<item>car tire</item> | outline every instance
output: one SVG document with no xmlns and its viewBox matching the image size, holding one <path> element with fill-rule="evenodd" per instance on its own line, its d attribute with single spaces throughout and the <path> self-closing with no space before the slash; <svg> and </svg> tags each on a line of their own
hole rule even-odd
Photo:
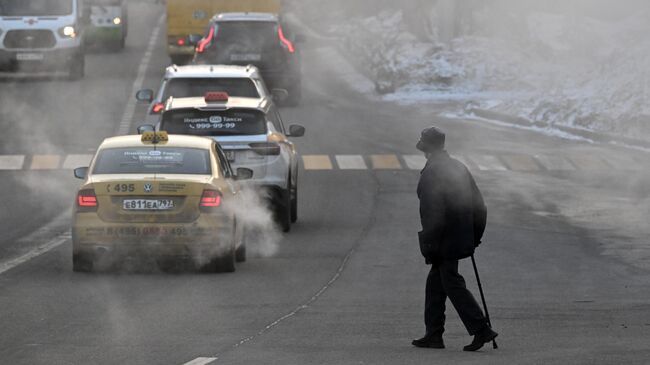
<svg viewBox="0 0 650 365">
<path fill-rule="evenodd" d="M 285 233 L 290 231 L 291 227 L 291 198 L 290 189 L 282 192 L 278 193 L 273 201 L 273 207 L 274 219 L 279 228 Z"/>
<path fill-rule="evenodd" d="M 73 272 L 92 272 L 93 270 L 94 262 L 93 258 L 87 255 L 81 254 L 73 254 Z"/>
<path fill-rule="evenodd" d="M 82 55 L 70 65 L 69 74 L 69 80 L 74 81 L 82 79 L 85 75 L 85 57 L 86 56 Z"/>
<path fill-rule="evenodd" d="M 292 186 L 291 209 L 291 223 L 296 223 L 298 220 L 298 187 L 297 178 L 296 180 L 296 184 L 293 188 Z"/>
<path fill-rule="evenodd" d="M 236 250 L 235 258 L 237 263 L 245 262 L 247 258 L 247 254 L 245 242 L 240 246 Z"/>
</svg>

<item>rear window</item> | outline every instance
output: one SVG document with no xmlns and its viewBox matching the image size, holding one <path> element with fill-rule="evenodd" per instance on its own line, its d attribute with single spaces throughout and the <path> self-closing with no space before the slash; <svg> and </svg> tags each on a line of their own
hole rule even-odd
<svg viewBox="0 0 650 365">
<path fill-rule="evenodd" d="M 231 44 L 244 45 L 249 48 L 262 50 L 267 47 L 279 44 L 279 40 L 277 32 L 277 24 L 274 22 L 246 21 L 240 22 L 229 21 L 225 22 L 218 22 L 215 26 L 216 31 L 215 36 L 216 41 L 211 45 L 216 48 L 222 47 L 225 44 Z"/>
<path fill-rule="evenodd" d="M 173 148 L 159 147 L 155 149 L 152 147 L 144 147 L 140 148 L 119 148 L 102 150 L 97 157 L 94 168 L 93 174 L 145 174 L 149 173 L 162 174 L 179 174 L 202 175 L 211 175 L 211 170 L 210 155 L 208 150 L 188 148 Z"/>
<path fill-rule="evenodd" d="M 73 6 L 73 0 L 0 0 L 0 16 L 62 16 L 72 14 Z"/>
<path fill-rule="evenodd" d="M 226 91 L 230 96 L 258 98 L 260 96 L 254 82 L 248 78 L 175 78 L 167 81 L 163 94 L 162 100 L 166 100 L 170 97 L 179 98 L 204 96 L 207 92 L 216 91 Z"/>
<path fill-rule="evenodd" d="M 179 134 L 205 136 L 253 135 L 267 134 L 267 122 L 263 112 L 256 110 L 244 109 L 214 110 L 206 111 L 194 109 L 179 109 L 165 112 L 163 115 L 160 129 L 166 131 L 171 134 Z"/>
</svg>

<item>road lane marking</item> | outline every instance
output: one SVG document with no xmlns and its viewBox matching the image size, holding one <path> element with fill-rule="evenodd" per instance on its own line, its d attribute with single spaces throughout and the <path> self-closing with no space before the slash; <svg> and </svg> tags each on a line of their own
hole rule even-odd
<svg viewBox="0 0 650 365">
<path fill-rule="evenodd" d="M 147 48 L 139 66 L 135 81 L 133 83 L 131 92 L 128 96 L 128 100 L 117 131 L 117 135 L 124 135 L 129 133 L 132 125 L 132 121 L 134 117 L 137 103 L 135 99 L 135 95 L 143 86 L 144 81 L 149 64 L 160 33 L 165 16 L 163 15 L 159 19 L 157 24 L 151 35 Z"/>
<path fill-rule="evenodd" d="M 74 169 L 78 167 L 88 167 L 94 155 L 88 155 L 84 154 L 82 155 L 68 155 L 65 159 L 62 168 L 69 170 Z"/>
<path fill-rule="evenodd" d="M 305 170 L 332 170 L 333 166 L 329 156 L 327 155 L 306 155 L 302 157 Z"/>
<path fill-rule="evenodd" d="M 53 170 L 58 169 L 62 158 L 58 155 L 35 155 L 32 157 L 32 161 L 30 169 L 33 170 Z"/>
<path fill-rule="evenodd" d="M 568 157 L 580 170 L 591 171 L 605 171 L 611 168 L 601 159 L 595 156 L 588 154 L 584 154 L 580 155 L 575 155 Z"/>
<path fill-rule="evenodd" d="M 339 169 L 344 170 L 367 170 L 367 166 L 363 156 L 359 155 L 336 155 L 336 161 Z"/>
<path fill-rule="evenodd" d="M 66 242 L 71 239 L 70 233 L 66 233 L 58 236 L 42 245 L 39 246 L 27 253 L 14 259 L 8 261 L 0 264 L 0 275 L 22 264 L 47 252 L 60 246 Z"/>
<path fill-rule="evenodd" d="M 25 155 L 4 155 L 0 157 L 0 170 L 22 170 L 24 165 L 25 159 Z"/>
<path fill-rule="evenodd" d="M 477 166 L 479 170 L 488 171 L 507 171 L 508 169 L 496 156 L 488 155 L 475 155 L 470 157 L 470 160 Z"/>
<path fill-rule="evenodd" d="M 217 360 L 217 358 L 205 357 L 200 357 L 184 364 L 182 365 L 206 365 L 213 362 Z"/>
<path fill-rule="evenodd" d="M 406 165 L 409 169 L 416 170 L 421 170 L 425 167 L 426 163 L 426 157 L 425 157 L 421 155 L 404 155 L 402 156 Z"/>
<path fill-rule="evenodd" d="M 502 158 L 509 169 L 515 171 L 539 171 L 540 169 L 534 159 L 530 156 L 521 154 L 515 155 L 503 155 Z"/>
<path fill-rule="evenodd" d="M 565 158 L 561 156 L 547 155 L 536 155 L 535 157 L 538 162 L 546 169 L 550 171 L 572 171 L 576 170 L 575 166 L 571 162 Z"/>
<path fill-rule="evenodd" d="M 396 155 L 371 155 L 370 158 L 372 168 L 376 170 L 394 170 L 403 169 Z"/>
</svg>

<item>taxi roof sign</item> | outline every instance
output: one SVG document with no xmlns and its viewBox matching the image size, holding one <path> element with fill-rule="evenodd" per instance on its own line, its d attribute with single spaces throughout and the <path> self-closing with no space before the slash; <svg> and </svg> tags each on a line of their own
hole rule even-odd
<svg viewBox="0 0 650 365">
<path fill-rule="evenodd" d="M 206 103 L 221 102 L 227 102 L 229 99 L 229 95 L 227 92 L 221 91 L 212 91 L 210 92 L 206 92 L 204 96 L 204 98 Z"/>
<path fill-rule="evenodd" d="M 147 144 L 154 144 L 165 143 L 169 141 L 168 133 L 165 131 L 160 131 L 156 132 L 152 131 L 146 131 L 142 133 L 141 138 L 142 143 Z"/>
</svg>

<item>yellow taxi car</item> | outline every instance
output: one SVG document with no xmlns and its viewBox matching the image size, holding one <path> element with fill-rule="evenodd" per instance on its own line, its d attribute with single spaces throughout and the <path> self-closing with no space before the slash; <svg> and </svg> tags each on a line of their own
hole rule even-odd
<svg viewBox="0 0 650 365">
<path fill-rule="evenodd" d="M 154 260 L 159 264 L 180 258 L 202 271 L 217 272 L 231 272 L 235 270 L 235 261 L 245 261 L 244 228 L 237 216 L 233 204 L 238 204 L 241 190 L 238 181 L 252 178 L 253 170 L 241 168 L 234 173 L 220 146 L 212 139 L 193 136 L 169 135 L 165 132 L 146 131 L 141 135 L 108 138 L 102 143 L 89 166 L 75 169 L 75 177 L 85 180 L 77 194 L 72 230 L 74 271 L 91 271 L 98 267 L 113 267 L 127 260 L 139 259 Z"/>
</svg>

